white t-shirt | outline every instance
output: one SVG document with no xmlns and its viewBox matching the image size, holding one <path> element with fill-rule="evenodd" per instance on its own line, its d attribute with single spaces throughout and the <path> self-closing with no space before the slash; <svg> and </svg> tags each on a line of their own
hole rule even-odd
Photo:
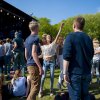
<svg viewBox="0 0 100 100">
<path fill-rule="evenodd" d="M 10 43 L 6 43 L 4 44 L 5 50 L 6 55 L 11 55 L 12 54 L 11 49 L 12 51 L 12 45 Z"/>
<path fill-rule="evenodd" d="M 52 44 L 46 45 L 41 46 L 42 54 L 43 54 L 43 58 L 47 57 L 51 57 L 55 55 L 56 53 L 57 44 L 54 42 L 50 43 Z"/>
</svg>

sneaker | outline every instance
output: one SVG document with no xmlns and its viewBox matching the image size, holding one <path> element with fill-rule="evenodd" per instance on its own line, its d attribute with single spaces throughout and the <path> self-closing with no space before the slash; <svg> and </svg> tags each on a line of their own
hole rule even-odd
<svg viewBox="0 0 100 100">
<path fill-rule="evenodd" d="M 53 91 L 50 91 L 50 96 L 53 96 L 54 95 Z"/>
<path fill-rule="evenodd" d="M 61 85 L 58 81 L 57 87 L 60 91 L 61 89 Z"/>
<path fill-rule="evenodd" d="M 43 97 L 43 92 L 39 92 L 38 96 L 39 98 Z"/>
</svg>

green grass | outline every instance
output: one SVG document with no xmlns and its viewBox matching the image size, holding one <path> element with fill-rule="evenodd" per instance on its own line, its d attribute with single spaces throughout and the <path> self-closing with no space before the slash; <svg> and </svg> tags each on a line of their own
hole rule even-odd
<svg viewBox="0 0 100 100">
<path fill-rule="evenodd" d="M 50 96 L 50 74 L 48 70 L 47 77 L 45 80 L 44 89 L 44 96 L 42 98 L 38 98 L 37 96 L 37 100 L 54 100 L 54 96 L 50 97 L 49 94 Z M 97 79 L 93 78 L 93 83 L 91 84 L 90 89 L 89 89 L 91 93 L 95 95 L 96 99 L 96 100 L 100 100 L 100 83 L 99 86 L 96 82 L 96 80 Z M 58 91 L 56 84 L 57 86 L 57 84 L 60 71 L 61 70 L 56 69 L 55 72 L 54 86 L 54 92 L 55 96 L 58 92 L 62 92 L 60 91 Z M 11 99 L 12 100 L 19 100 L 19 98 L 17 98 L 13 99 L 15 98 Z M 26 99 L 22 99 L 20 100 L 24 100 Z M 66 90 L 65 88 L 64 91 Z"/>
</svg>

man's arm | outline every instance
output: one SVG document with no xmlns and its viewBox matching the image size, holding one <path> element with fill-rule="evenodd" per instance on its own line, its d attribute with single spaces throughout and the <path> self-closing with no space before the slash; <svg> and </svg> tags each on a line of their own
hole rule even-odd
<svg viewBox="0 0 100 100">
<path fill-rule="evenodd" d="M 25 47 L 25 57 L 27 61 L 27 49 Z"/>
<path fill-rule="evenodd" d="M 68 73 L 69 61 L 63 60 L 63 75 L 69 74 Z"/>
<path fill-rule="evenodd" d="M 39 58 L 43 58 L 43 55 L 42 54 L 37 57 Z"/>
<path fill-rule="evenodd" d="M 13 50 L 15 50 L 17 47 L 17 43 L 15 41 L 14 44 Z"/>
<path fill-rule="evenodd" d="M 32 47 L 32 56 L 39 69 L 39 71 L 40 73 L 38 74 L 42 75 L 43 73 L 42 67 L 40 62 L 36 51 L 37 47 L 38 46 L 34 45 Z"/>
<path fill-rule="evenodd" d="M 72 46 L 71 39 L 71 35 L 68 35 L 64 43 L 63 52 L 63 73 L 65 82 L 69 83 L 69 74 L 68 73 L 69 63 L 72 56 Z"/>
<path fill-rule="evenodd" d="M 70 83 L 69 80 L 70 82 L 69 78 L 68 69 L 69 65 L 69 61 L 63 60 L 63 70 L 64 80 L 65 82 Z"/>
</svg>

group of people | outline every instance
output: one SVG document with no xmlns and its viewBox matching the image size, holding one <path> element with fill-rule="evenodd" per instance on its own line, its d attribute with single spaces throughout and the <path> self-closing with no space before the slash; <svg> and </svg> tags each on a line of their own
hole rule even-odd
<svg viewBox="0 0 100 100">
<path fill-rule="evenodd" d="M 5 75 L 8 75 L 6 76 L 10 77 L 11 63 L 12 63 L 13 70 L 16 71 L 14 70 L 18 69 L 19 65 L 20 67 L 23 66 L 24 67 L 25 66 L 24 51 L 24 42 L 22 38 L 21 38 L 19 33 L 17 32 L 15 32 L 15 38 L 12 40 L 8 38 L 4 41 L 2 40 L 0 40 L 0 73 L 3 73 L 4 71 Z"/>
<path fill-rule="evenodd" d="M 70 99 L 73 100 L 80 100 L 81 96 L 85 100 L 90 100 L 89 91 L 89 85 L 91 81 L 91 73 L 94 74 L 94 71 L 91 71 L 91 67 L 92 69 L 96 68 L 97 81 L 99 84 L 99 80 L 100 74 L 99 75 L 100 52 L 100 48 L 98 44 L 98 48 L 97 46 L 94 53 L 94 50 L 93 43 L 91 38 L 84 32 L 83 31 L 85 23 L 85 19 L 82 17 L 78 17 L 74 20 L 73 25 L 73 30 L 74 32 L 68 34 L 65 40 L 64 39 L 60 34 L 62 29 L 64 25 L 64 23 L 61 24 L 59 31 L 55 39 L 50 35 L 49 34 L 45 34 L 42 36 L 42 40 L 40 42 L 38 35 L 39 30 L 39 26 L 38 22 L 31 21 L 29 24 L 29 28 L 31 32 L 31 34 L 26 38 L 25 43 L 23 40 L 18 33 L 18 32 L 15 33 L 15 37 L 12 41 L 13 43 L 11 44 L 9 39 L 6 39 L 6 43 L 2 45 L 2 41 L 0 41 L 0 74 L 4 75 L 3 74 L 3 66 L 5 69 L 6 73 L 10 78 L 10 72 L 11 60 L 13 57 L 13 64 L 12 64 L 14 72 L 13 78 L 11 79 L 11 83 L 12 89 L 11 87 L 12 95 L 15 96 L 23 96 L 27 97 L 27 100 L 36 100 L 37 93 L 39 97 L 41 97 L 45 94 L 43 94 L 43 89 L 44 85 L 47 72 L 48 69 L 50 69 L 50 95 L 51 97 L 54 93 L 53 88 L 54 90 L 53 84 L 54 86 L 54 74 L 56 63 L 57 61 L 60 68 L 60 73 L 57 86 L 61 91 L 62 81 L 64 80 L 67 85 Z M 27 68 L 28 74 L 26 78 L 25 76 L 25 65 Z M 4 62 L 5 60 L 5 64 L 4 66 Z M 94 66 L 96 65 L 97 67 Z"/>
</svg>

